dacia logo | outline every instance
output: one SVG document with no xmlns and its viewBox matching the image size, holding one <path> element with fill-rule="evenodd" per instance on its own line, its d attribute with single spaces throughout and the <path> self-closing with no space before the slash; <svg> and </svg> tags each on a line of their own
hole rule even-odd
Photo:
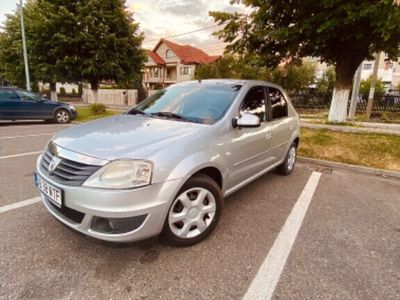
<svg viewBox="0 0 400 300">
<path fill-rule="evenodd" d="M 60 163 L 61 162 L 61 158 L 60 158 L 56 156 L 54 156 L 51 160 L 49 164 L 48 169 L 49 174 L 51 174 L 57 167 Z"/>
</svg>

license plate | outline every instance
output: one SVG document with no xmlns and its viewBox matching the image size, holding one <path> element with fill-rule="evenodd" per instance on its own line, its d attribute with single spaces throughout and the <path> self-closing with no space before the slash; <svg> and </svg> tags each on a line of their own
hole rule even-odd
<svg viewBox="0 0 400 300">
<path fill-rule="evenodd" d="M 62 199 L 63 191 L 60 189 L 52 185 L 43 179 L 37 174 L 35 174 L 35 184 L 38 189 L 44 194 L 54 203 L 61 208 L 62 204 Z"/>
</svg>

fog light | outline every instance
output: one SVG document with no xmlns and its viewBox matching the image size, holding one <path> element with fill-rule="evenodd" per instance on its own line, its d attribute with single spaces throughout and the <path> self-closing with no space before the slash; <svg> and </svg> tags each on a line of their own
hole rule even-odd
<svg viewBox="0 0 400 300">
<path fill-rule="evenodd" d="M 125 218 L 113 218 L 93 217 L 91 225 L 91 229 L 98 232 L 112 234 L 119 234 L 129 232 L 134 230 L 138 228 L 142 225 L 146 218 L 148 214 L 143 215 Z"/>
</svg>

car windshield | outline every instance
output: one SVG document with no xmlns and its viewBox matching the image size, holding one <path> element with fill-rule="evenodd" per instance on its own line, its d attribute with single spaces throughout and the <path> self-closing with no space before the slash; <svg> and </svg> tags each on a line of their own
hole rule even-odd
<svg viewBox="0 0 400 300">
<path fill-rule="evenodd" d="M 222 118 L 232 103 L 241 87 L 242 86 L 237 84 L 207 83 L 203 83 L 198 82 L 188 84 L 173 86 L 160 91 L 145 100 L 139 104 L 128 113 L 133 114 L 144 114 L 155 117 L 177 119 L 177 120 L 208 124 L 213 124 Z"/>
</svg>

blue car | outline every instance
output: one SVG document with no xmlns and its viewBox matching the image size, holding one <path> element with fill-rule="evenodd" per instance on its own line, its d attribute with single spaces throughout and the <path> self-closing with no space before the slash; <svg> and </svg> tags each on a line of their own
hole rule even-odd
<svg viewBox="0 0 400 300">
<path fill-rule="evenodd" d="M 40 120 L 53 121 L 59 123 L 68 123 L 77 117 L 77 113 L 74 106 L 64 103 L 52 101 L 37 94 L 18 88 L 0 87 L 0 120 Z"/>
</svg>

